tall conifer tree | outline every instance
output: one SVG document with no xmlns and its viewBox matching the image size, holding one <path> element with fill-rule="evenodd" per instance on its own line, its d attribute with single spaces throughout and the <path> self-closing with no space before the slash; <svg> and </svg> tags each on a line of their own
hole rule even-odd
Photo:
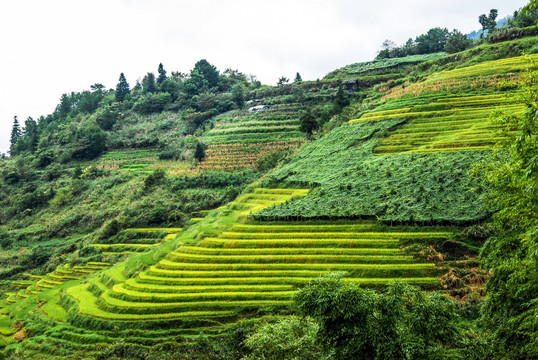
<svg viewBox="0 0 538 360">
<path fill-rule="evenodd" d="M 16 153 L 15 146 L 22 134 L 18 120 L 17 116 L 14 116 L 14 120 L 11 133 L 10 144 L 10 155 L 16 155 Z"/>
<path fill-rule="evenodd" d="M 130 88 L 125 77 L 123 73 L 120 74 L 118 85 L 117 83 L 115 98 L 117 102 L 123 102 L 125 98 L 125 96 L 129 94 L 130 92 Z"/>
</svg>

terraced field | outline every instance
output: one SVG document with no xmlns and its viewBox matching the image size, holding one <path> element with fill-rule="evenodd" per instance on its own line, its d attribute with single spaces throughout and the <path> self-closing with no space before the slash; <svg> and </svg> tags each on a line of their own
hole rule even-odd
<svg viewBox="0 0 538 360">
<path fill-rule="evenodd" d="M 277 142 L 287 141 L 301 139 L 305 138 L 304 134 L 299 129 L 299 113 L 301 109 L 300 104 L 288 104 L 284 105 L 273 105 L 267 110 L 255 112 L 241 111 L 234 111 L 215 117 L 215 127 L 208 132 L 204 136 L 205 141 L 210 144 L 246 143 Z"/>
<path fill-rule="evenodd" d="M 486 62 L 433 74 L 422 82 L 400 88 L 386 96 L 386 103 L 350 122 L 355 123 L 363 121 L 377 121 L 391 119 L 406 119 L 403 124 L 387 134 L 387 136 L 380 140 L 374 152 L 379 154 L 463 150 L 475 150 L 491 148 L 501 138 L 495 131 L 499 127 L 491 124 L 491 115 L 498 111 L 508 114 L 517 114 L 523 112 L 524 106 L 515 104 L 513 91 L 491 91 L 503 84 L 509 88 L 517 87 L 517 82 L 525 67 L 534 66 L 527 58 L 522 56 Z M 457 81 L 458 92 L 457 96 L 449 90 Z M 482 82 L 490 84 L 482 90 L 476 92 Z"/>
<path fill-rule="evenodd" d="M 98 243 L 92 244 L 93 247 L 101 250 L 104 255 L 111 255 L 135 253 L 146 251 L 153 247 L 157 246 L 163 242 L 173 239 L 183 228 L 134 228 L 124 230 L 112 238 L 106 243 Z"/>
<path fill-rule="evenodd" d="M 109 170 L 116 170 L 141 174 L 150 174 L 159 169 L 166 171 L 170 174 L 177 175 L 189 174 L 195 172 L 191 169 L 192 165 L 188 162 L 176 161 L 163 161 L 158 159 L 159 151 L 154 149 L 125 149 L 110 151 L 100 157 L 97 163 L 98 168 Z"/>
<path fill-rule="evenodd" d="M 380 140 L 374 152 L 379 154 L 385 153 L 444 151 L 482 149 L 491 148 L 501 137 L 494 131 L 499 127 L 491 124 L 491 115 L 497 111 L 502 111 L 509 114 L 516 114 L 524 111 L 524 107 L 513 103 L 512 94 L 497 94 L 493 95 L 485 95 L 447 98 L 438 100 L 426 105 L 418 105 L 408 108 L 368 113 L 359 120 L 377 120 L 391 118 L 406 118 L 408 122 L 388 133 L 386 137 Z"/>
<path fill-rule="evenodd" d="M 18 300 L 28 298 L 29 296 L 37 294 L 42 291 L 53 288 L 67 281 L 80 279 L 86 275 L 91 274 L 109 267 L 110 263 L 98 262 L 89 262 L 84 265 L 76 265 L 72 267 L 67 264 L 60 266 L 53 272 L 49 273 L 44 276 L 36 276 L 30 275 L 27 280 L 12 281 L 11 286 L 16 292 L 6 293 L 7 297 L 5 301 L 7 305 L 16 303 Z"/>
<path fill-rule="evenodd" d="M 301 143 L 300 139 L 291 141 L 271 142 L 246 144 L 239 143 L 210 145 L 206 152 L 206 159 L 202 161 L 198 167 L 201 171 L 208 170 L 237 170 L 251 168 L 255 167 L 257 160 L 266 155 L 276 152 L 287 152 L 295 150 Z"/>
<path fill-rule="evenodd" d="M 137 327 L 150 327 L 157 323 L 162 324 L 190 321 L 201 327 L 229 322 L 240 317 L 268 313 L 275 314 L 288 311 L 292 296 L 298 288 L 317 276 L 331 272 L 344 272 L 346 280 L 372 286 L 383 285 L 395 279 L 400 279 L 411 283 L 436 286 L 438 271 L 433 263 L 428 263 L 400 250 L 401 239 L 443 239 L 451 236 L 450 232 L 423 232 L 404 227 L 392 232 L 378 231 L 375 222 L 354 222 L 339 224 L 302 225 L 298 223 L 260 224 L 247 219 L 249 214 L 306 194 L 308 190 L 278 189 L 256 189 L 219 210 L 225 217 L 210 227 L 200 241 L 182 237 L 179 246 L 154 265 L 150 266 L 134 277 L 122 278 L 121 264 L 106 272 L 104 276 L 68 289 L 69 296 L 77 301 L 80 314 L 95 319 L 103 319 L 124 322 L 137 321 Z M 202 220 L 199 227 L 208 228 Z"/>
</svg>

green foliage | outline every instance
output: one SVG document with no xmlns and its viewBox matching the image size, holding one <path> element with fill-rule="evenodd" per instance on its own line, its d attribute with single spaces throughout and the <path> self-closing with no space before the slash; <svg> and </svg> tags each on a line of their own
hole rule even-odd
<svg viewBox="0 0 538 360">
<path fill-rule="evenodd" d="M 157 89 L 156 86 L 155 80 L 155 76 L 152 72 L 148 72 L 142 81 L 142 88 L 143 92 L 147 94 L 150 93 L 155 93 Z"/>
<path fill-rule="evenodd" d="M 498 10 L 496 9 L 491 9 L 489 15 L 483 14 L 480 15 L 478 20 L 482 27 L 482 29 L 481 38 L 487 31 L 491 32 L 494 31 L 497 24 L 496 23 L 495 18 L 496 20 L 498 14 Z"/>
<path fill-rule="evenodd" d="M 166 70 L 165 71 L 162 63 L 160 63 L 158 67 L 158 73 L 159 75 L 157 79 L 157 85 L 161 86 L 163 82 L 167 79 Z"/>
<path fill-rule="evenodd" d="M 466 173 L 473 163 L 488 156 L 486 152 L 455 152 L 389 155 L 379 156 L 372 152 L 378 140 L 389 129 L 404 121 L 398 118 L 382 121 L 361 122 L 351 125 L 344 125 L 330 132 L 313 144 L 308 144 L 288 162 L 269 175 L 267 182 L 282 184 L 321 187 L 304 198 L 272 208 L 263 210 L 254 216 L 260 219 L 279 218 L 283 219 L 296 218 L 375 217 L 387 221 L 414 221 L 424 223 L 463 223 L 483 218 L 488 215 L 484 205 L 479 199 L 480 183 L 478 179 L 470 179 Z"/>
<path fill-rule="evenodd" d="M 128 83 L 123 73 L 121 73 L 119 79 L 119 81 L 116 87 L 115 98 L 115 100 L 119 102 L 123 102 L 124 101 L 126 96 L 130 93 L 130 88 Z"/>
<path fill-rule="evenodd" d="M 266 323 L 259 327 L 255 333 L 251 335 L 245 340 L 245 344 L 251 351 L 249 355 L 243 358 L 243 360 L 253 360 L 257 359 L 276 360 L 320 360 L 330 358 L 323 354 L 316 340 L 316 336 L 319 326 L 309 318 L 302 320 L 297 317 L 294 316 L 280 320 L 276 323 Z"/>
<path fill-rule="evenodd" d="M 196 145 L 194 153 L 194 159 L 195 159 L 199 162 L 204 160 L 206 155 L 205 152 L 205 145 L 199 142 Z"/>
<path fill-rule="evenodd" d="M 503 151 L 497 152 L 481 166 L 486 173 L 486 180 L 491 189 L 487 196 L 491 207 L 497 210 L 493 217 L 493 222 L 496 232 L 486 243 L 482 251 L 482 259 L 485 266 L 493 270 L 493 274 L 487 282 L 488 295 L 483 310 L 483 321 L 492 333 L 494 347 L 500 358 L 524 359 L 538 357 L 538 297 L 538 257 L 538 223 L 536 215 L 538 211 L 538 159 L 538 113 L 537 104 L 538 96 L 538 72 L 528 72 L 524 88 L 519 95 L 520 100 L 527 108 L 523 115 L 501 117 L 498 121 L 502 126 L 506 139 L 502 145 Z"/>
<path fill-rule="evenodd" d="M 269 170 L 277 166 L 290 152 L 285 150 L 278 150 L 261 157 L 256 161 L 256 169 L 262 172 Z"/>
<path fill-rule="evenodd" d="M 416 47 L 416 52 L 419 54 L 427 54 L 439 52 L 445 50 L 445 46 L 449 35 L 448 29 L 436 27 L 431 29 L 425 34 L 420 35 L 415 39 Z"/>
<path fill-rule="evenodd" d="M 245 91 L 244 86 L 240 83 L 238 83 L 232 86 L 232 98 L 235 103 L 239 109 L 243 108 L 245 104 Z"/>
<path fill-rule="evenodd" d="M 277 84 L 279 86 L 283 86 L 283 85 L 288 83 L 289 81 L 289 79 L 283 76 L 279 78 Z"/>
<path fill-rule="evenodd" d="M 472 42 L 466 35 L 455 29 L 448 34 L 445 46 L 443 50 L 450 54 L 458 52 L 465 50 L 471 46 Z"/>
<path fill-rule="evenodd" d="M 295 295 L 294 300 L 301 315 L 311 317 L 320 325 L 317 338 L 327 353 L 333 353 L 333 359 L 440 359 L 446 357 L 448 348 L 455 344 L 458 336 L 458 317 L 455 312 L 456 304 L 444 296 L 437 293 L 426 294 L 417 288 L 397 283 L 390 284 L 385 293 L 377 294 L 370 290 L 365 290 L 354 284 L 346 284 L 337 275 L 331 275 L 313 281 Z"/>
<path fill-rule="evenodd" d="M 211 64 L 205 59 L 200 59 L 194 66 L 194 70 L 198 72 L 203 78 L 207 84 L 208 88 L 211 89 L 217 87 L 219 82 L 219 73 L 215 66 Z M 192 72 L 191 75 L 192 77 Z"/>
<path fill-rule="evenodd" d="M 12 156 L 17 154 L 16 153 L 15 147 L 18 141 L 22 134 L 19 123 L 17 117 L 15 115 L 11 132 L 10 143 L 10 153 Z"/>
<path fill-rule="evenodd" d="M 141 97 L 133 106 L 133 110 L 141 114 L 149 114 L 162 112 L 172 101 L 172 96 L 168 93 L 154 93 L 148 92 L 145 96 Z"/>
<path fill-rule="evenodd" d="M 105 134 L 101 128 L 91 123 L 83 125 L 76 130 L 76 140 L 72 154 L 73 159 L 92 159 L 98 156 L 106 150 L 105 138 Z"/>
<path fill-rule="evenodd" d="M 163 170 L 157 170 L 147 176 L 144 182 L 144 190 L 147 191 L 151 190 L 155 186 L 163 184 L 166 180 L 165 173 Z"/>
<path fill-rule="evenodd" d="M 301 113 L 299 120 L 300 122 L 300 128 L 299 126 L 300 131 L 304 132 L 308 135 L 306 136 L 311 136 L 314 131 L 318 129 L 319 125 L 311 110 L 307 109 Z"/>
<path fill-rule="evenodd" d="M 96 122 L 98 126 L 102 129 L 106 131 L 110 131 L 117 120 L 118 114 L 107 106 L 96 111 Z"/>
</svg>

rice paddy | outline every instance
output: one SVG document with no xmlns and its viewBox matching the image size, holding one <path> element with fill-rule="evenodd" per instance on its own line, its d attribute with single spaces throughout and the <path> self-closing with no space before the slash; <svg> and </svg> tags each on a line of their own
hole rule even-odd
<svg viewBox="0 0 538 360">
<path fill-rule="evenodd" d="M 349 123 L 355 123 L 363 121 L 380 121 L 390 119 L 405 119 L 404 123 L 390 132 L 380 140 L 373 152 L 380 154 L 419 152 L 429 152 L 488 149 L 493 147 L 502 137 L 498 131 L 499 127 L 491 122 L 492 115 L 499 112 L 509 115 L 516 115 L 524 112 L 524 107 L 514 103 L 515 93 L 511 91 L 505 92 L 492 92 L 490 88 L 479 93 L 461 91 L 458 95 L 445 92 L 440 88 L 433 94 L 426 92 L 418 92 L 414 91 L 421 88 L 425 89 L 435 84 L 451 83 L 456 80 L 469 91 L 473 88 L 473 82 L 483 79 L 487 80 L 497 76 L 511 77 L 518 76 L 530 63 L 526 57 L 516 57 L 486 62 L 433 74 L 424 81 L 401 90 L 416 94 L 415 98 L 388 99 L 387 103 Z M 497 79 L 498 83 L 506 80 Z"/>
<path fill-rule="evenodd" d="M 305 195 L 308 190 L 280 189 L 256 189 L 252 192 L 243 195 L 219 211 L 234 219 L 228 226 L 224 219 L 212 225 L 214 230 L 198 240 L 181 240 L 176 248 L 155 264 L 146 268 L 136 276 L 107 282 L 107 275 L 68 289 L 67 294 L 77 301 L 80 313 L 95 318 L 116 321 L 158 322 L 163 324 L 184 319 L 196 320 L 203 324 L 216 319 L 225 323 L 240 317 L 271 312 L 288 312 L 292 296 L 297 289 L 313 278 L 331 272 L 343 272 L 346 280 L 370 286 L 380 286 L 398 279 L 417 284 L 436 286 L 438 271 L 435 265 L 401 250 L 401 240 L 432 238 L 445 239 L 453 235 L 448 231 L 414 231 L 410 228 L 399 227 L 393 232 L 380 231 L 374 222 L 350 222 L 335 224 L 306 225 L 298 223 L 259 223 L 247 219 L 250 213 Z M 198 226 L 208 226 L 202 221 Z M 114 273 L 121 274 L 119 267 Z"/>
</svg>

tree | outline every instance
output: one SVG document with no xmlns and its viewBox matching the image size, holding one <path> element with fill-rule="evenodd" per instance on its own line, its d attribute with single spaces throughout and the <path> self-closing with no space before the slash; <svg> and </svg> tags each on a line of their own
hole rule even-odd
<svg viewBox="0 0 538 360">
<path fill-rule="evenodd" d="M 491 9 L 489 15 L 481 14 L 479 17 L 479 22 L 482 26 L 482 29 L 481 38 L 483 38 L 486 31 L 490 32 L 494 30 L 496 26 L 496 21 L 495 21 L 498 14 L 498 10 L 496 9 Z"/>
<path fill-rule="evenodd" d="M 203 144 L 197 141 L 194 154 L 194 158 L 198 161 L 200 162 L 205 159 L 206 154 L 205 153 L 205 148 Z"/>
<path fill-rule="evenodd" d="M 294 82 L 302 82 L 302 78 L 299 72 L 297 72 L 295 77 Z"/>
<path fill-rule="evenodd" d="M 158 73 L 159 75 L 157 79 L 157 83 L 159 86 L 161 85 L 163 81 L 167 79 L 166 71 L 165 71 L 162 63 L 160 63 L 158 67 Z"/>
<path fill-rule="evenodd" d="M 18 141 L 22 134 L 21 131 L 17 116 L 14 116 L 13 126 L 12 127 L 10 141 L 10 149 L 9 151 L 11 156 L 17 155 L 16 154 L 16 145 Z"/>
<path fill-rule="evenodd" d="M 146 93 L 152 93 L 156 92 L 155 76 L 152 72 L 148 72 L 146 76 L 143 78 L 142 83 L 143 92 Z"/>
<path fill-rule="evenodd" d="M 336 112 L 340 112 L 345 107 L 349 105 L 350 101 L 342 85 L 340 84 L 337 91 L 334 101 L 334 107 Z"/>
<path fill-rule="evenodd" d="M 218 71 L 215 66 L 211 64 L 206 60 L 202 59 L 195 64 L 194 68 L 207 82 L 209 89 L 213 88 L 218 86 L 220 76 Z"/>
<path fill-rule="evenodd" d="M 202 74 L 195 68 L 191 70 L 189 78 L 185 81 L 184 85 L 186 93 L 191 96 L 197 95 L 207 90 L 209 86 L 208 82 Z"/>
<path fill-rule="evenodd" d="M 124 101 L 126 96 L 130 93 L 130 88 L 128 83 L 124 75 L 124 73 L 120 73 L 119 81 L 116 87 L 115 98 L 115 100 L 119 102 L 123 102 Z"/>
<path fill-rule="evenodd" d="M 30 151 L 32 153 L 36 151 L 38 143 L 38 127 L 36 121 L 32 117 L 28 117 L 25 122 L 25 126 L 23 132 L 23 137 L 25 145 L 26 150 Z"/>
<path fill-rule="evenodd" d="M 305 317 L 310 317 L 320 326 L 316 336 L 326 353 L 332 353 L 335 360 L 359 359 L 439 359 L 446 358 L 442 344 L 453 348 L 457 341 L 458 327 L 455 303 L 440 293 L 425 293 L 418 288 L 398 283 L 390 284 L 384 293 L 377 293 L 372 290 L 362 289 L 358 284 L 346 283 L 336 274 L 331 274 L 309 283 L 294 296 L 294 302 L 300 314 Z"/>
<path fill-rule="evenodd" d="M 310 108 L 306 109 L 308 110 L 302 112 L 299 119 L 300 123 L 300 131 L 304 132 L 309 136 L 311 136 L 313 132 L 314 131 L 318 128 L 318 124 Z"/>
<path fill-rule="evenodd" d="M 240 83 L 236 83 L 232 88 L 232 98 L 235 103 L 239 109 L 243 108 L 245 104 L 245 96 L 244 91 L 245 93 L 244 86 Z"/>
<path fill-rule="evenodd" d="M 415 39 L 416 45 L 416 50 L 418 54 L 425 54 L 439 52 L 444 50 L 448 35 L 449 35 L 448 29 L 436 27 L 431 29 L 425 34 L 420 35 Z"/>
<path fill-rule="evenodd" d="M 495 234 L 485 242 L 480 258 L 484 266 L 493 272 L 486 284 L 487 296 L 482 310 L 483 322 L 492 334 L 492 343 L 499 358 L 522 359 L 538 359 L 538 215 L 538 126 L 538 71 L 527 73 L 525 85 L 519 96 L 519 101 L 527 107 L 523 115 L 502 116 L 498 121 L 505 140 L 500 144 L 502 150 L 493 154 L 493 158 L 481 165 L 485 181 L 490 189 L 487 198 L 494 213 L 493 218 Z"/>
<path fill-rule="evenodd" d="M 454 53 L 462 51 L 470 47 L 472 42 L 466 35 L 455 29 L 451 32 L 450 32 L 447 38 L 444 50 L 449 53 Z"/>
<path fill-rule="evenodd" d="M 289 82 L 289 79 L 283 76 L 281 77 L 280 77 L 277 83 L 278 86 L 281 86 Z"/>
</svg>

